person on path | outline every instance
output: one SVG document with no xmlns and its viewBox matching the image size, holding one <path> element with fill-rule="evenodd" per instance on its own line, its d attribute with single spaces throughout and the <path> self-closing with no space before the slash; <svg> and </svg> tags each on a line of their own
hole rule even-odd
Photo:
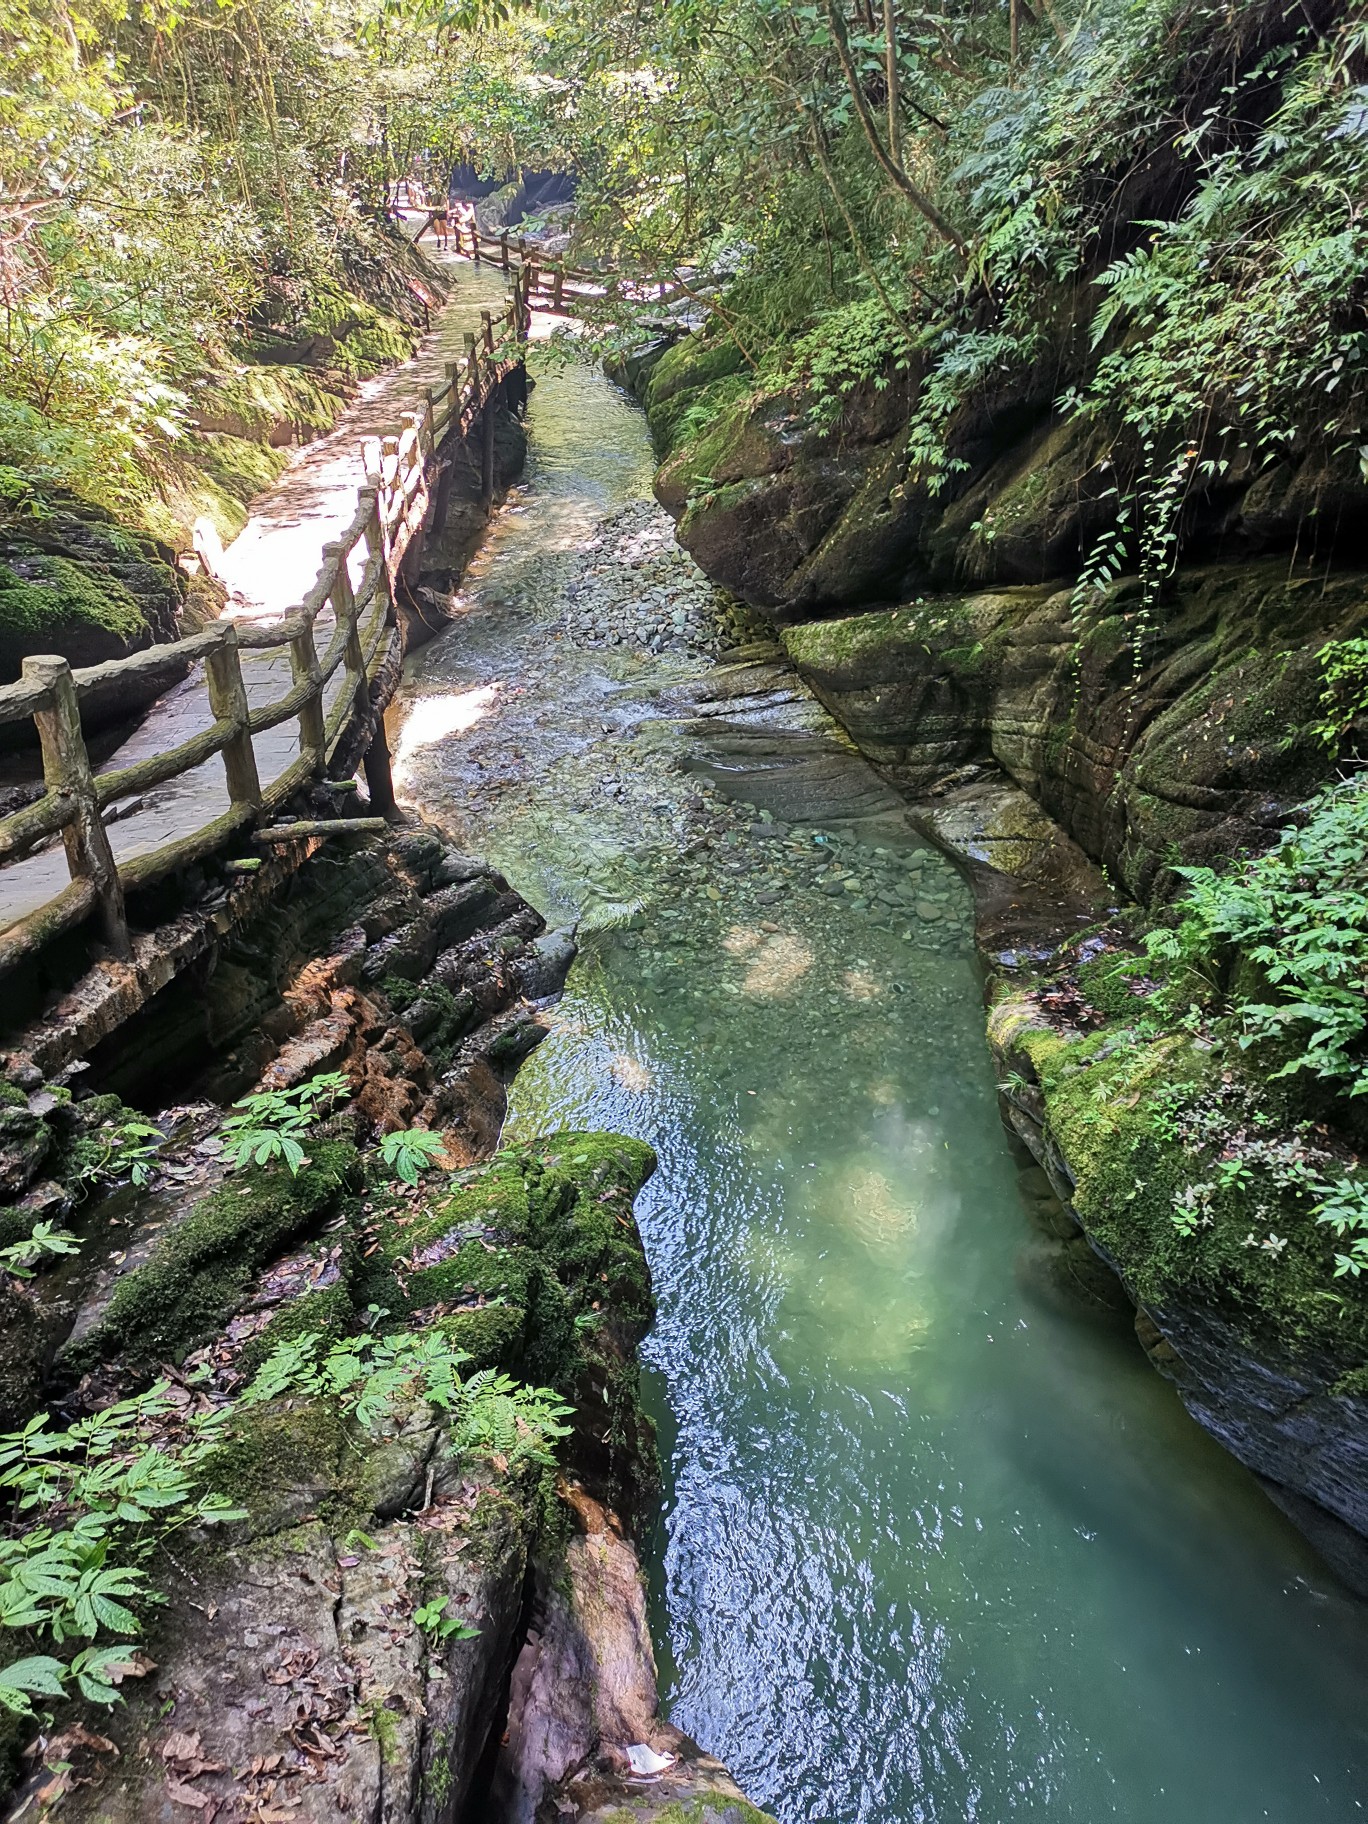
<svg viewBox="0 0 1368 1824">
<path fill-rule="evenodd" d="M 449 203 L 443 198 L 432 209 L 415 237 L 415 245 L 421 240 L 423 235 L 429 227 L 433 228 L 439 250 L 447 250 L 450 222 Z"/>
</svg>

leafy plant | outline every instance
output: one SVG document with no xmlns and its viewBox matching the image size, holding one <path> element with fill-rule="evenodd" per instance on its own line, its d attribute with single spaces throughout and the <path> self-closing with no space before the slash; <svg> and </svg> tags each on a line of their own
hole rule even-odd
<svg viewBox="0 0 1368 1824">
<path fill-rule="evenodd" d="M 1368 966 L 1368 886 L 1363 877 L 1363 857 L 1368 848 L 1368 792 L 1351 783 L 1329 788 L 1313 801 L 1303 826 L 1286 830 L 1274 851 L 1222 873 L 1206 866 L 1178 869 L 1189 886 L 1179 905 L 1178 928 L 1153 932 L 1146 940 L 1150 957 L 1203 972 L 1222 985 L 1241 1047 L 1270 1046 L 1278 1057 L 1274 1078 L 1306 1074 L 1330 1081 L 1354 1096 L 1368 1091 L 1368 1059 L 1362 1047 L 1368 1020 L 1362 985 Z M 1255 968 L 1235 980 L 1235 964 L 1242 960 Z"/>
<path fill-rule="evenodd" d="M 568 1433 L 564 1421 L 570 1411 L 552 1390 L 525 1386 L 487 1369 L 462 1382 L 459 1371 L 470 1359 L 437 1330 L 378 1336 L 368 1334 L 329 1341 L 312 1332 L 284 1341 L 270 1354 L 241 1398 L 246 1405 L 261 1403 L 292 1393 L 316 1394 L 355 1414 L 360 1424 L 373 1429 L 422 1405 L 437 1408 L 452 1420 L 452 1439 L 457 1448 L 499 1453 L 508 1461 L 529 1459 L 546 1464 L 552 1463 L 551 1444 Z"/>
<path fill-rule="evenodd" d="M 1336 1277 L 1359 1277 L 1368 1267 L 1368 1183 L 1347 1176 L 1321 1186 L 1322 1195 L 1313 1212 L 1319 1222 L 1329 1227 L 1337 1239 L 1350 1238 L 1347 1250 L 1336 1254 Z"/>
<path fill-rule="evenodd" d="M 338 1098 L 349 1093 L 350 1083 L 343 1073 L 321 1073 L 290 1090 L 255 1092 L 232 1105 L 239 1112 L 228 1117 L 222 1129 L 226 1157 L 238 1170 L 251 1163 L 263 1166 L 282 1161 L 293 1177 L 306 1162 L 304 1136 Z"/>
<path fill-rule="evenodd" d="M 104 1123 L 89 1139 L 89 1144 L 81 1160 L 79 1176 L 83 1183 L 115 1181 L 126 1176 L 136 1187 L 143 1188 L 151 1182 L 156 1172 L 156 1156 L 166 1136 L 152 1124 L 136 1120 L 128 1120 L 121 1123 Z"/>
<path fill-rule="evenodd" d="M 380 1147 L 382 1161 L 387 1168 L 393 1171 L 402 1183 L 412 1186 L 417 1184 L 421 1175 L 445 1149 L 446 1143 L 440 1134 L 419 1130 L 400 1130 L 383 1135 Z"/>
<path fill-rule="evenodd" d="M 455 1616 L 445 1614 L 450 1598 L 442 1594 L 414 1610 L 413 1621 L 433 1641 L 463 1640 L 477 1638 L 480 1633 L 480 1629 Z"/>
<path fill-rule="evenodd" d="M 1337 752 L 1345 734 L 1355 718 L 1368 708 L 1368 638 L 1357 637 L 1327 644 L 1317 653 L 1324 685 L 1320 701 L 1323 718 L 1312 730 L 1331 752 Z"/>
<path fill-rule="evenodd" d="M 92 1702 L 117 1702 L 116 1679 L 131 1666 L 128 1645 L 99 1645 L 100 1635 L 136 1636 L 143 1627 L 142 1611 L 163 1599 L 147 1582 L 146 1561 L 167 1536 L 188 1524 L 215 1525 L 241 1516 L 224 1496 L 199 1489 L 196 1468 L 219 1442 L 227 1407 L 184 1415 L 162 1382 L 59 1432 L 47 1413 L 36 1416 L 20 1431 L 0 1437 L 0 1489 L 9 1492 L 13 1515 L 7 1535 L 0 1536 L 0 1629 L 24 1633 L 35 1645 L 85 1642 L 68 1662 L 48 1653 L 22 1654 L 0 1670 L 0 1706 L 20 1715 L 31 1714 L 33 1697 L 67 1695 L 70 1681 Z"/>
<path fill-rule="evenodd" d="M 33 1278 L 35 1264 L 46 1256 L 69 1256 L 79 1253 L 79 1243 L 71 1233 L 48 1221 L 38 1221 L 29 1237 L 0 1249 L 0 1268 L 21 1279 Z"/>
</svg>

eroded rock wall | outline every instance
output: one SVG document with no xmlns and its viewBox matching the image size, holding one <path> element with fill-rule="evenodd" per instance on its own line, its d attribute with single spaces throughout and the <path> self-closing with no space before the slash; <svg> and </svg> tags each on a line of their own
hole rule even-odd
<svg viewBox="0 0 1368 1824">
<path fill-rule="evenodd" d="M 1163 599 L 1150 605 L 1138 581 L 1118 583 L 1098 606 L 1080 618 L 1070 586 L 1021 587 L 923 599 L 876 611 L 789 627 L 783 639 L 802 676 L 876 764 L 914 799 L 995 770 L 1009 776 L 1131 896 L 1145 901 L 1172 885 L 1171 864 L 1222 860 L 1243 849 L 1261 850 L 1330 771 L 1332 758 L 1319 735 L 1323 644 L 1356 634 L 1368 609 L 1368 572 L 1289 576 L 1285 564 L 1272 562 L 1182 572 Z"/>
</svg>

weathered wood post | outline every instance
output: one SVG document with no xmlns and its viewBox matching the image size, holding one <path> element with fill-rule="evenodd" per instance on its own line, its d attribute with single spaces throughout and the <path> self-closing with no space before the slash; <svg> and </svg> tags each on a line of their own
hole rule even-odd
<svg viewBox="0 0 1368 1824">
<path fill-rule="evenodd" d="M 564 275 L 564 265 L 557 265 L 554 271 L 553 282 L 552 309 L 557 312 L 562 311 Z"/>
<path fill-rule="evenodd" d="M 507 272 L 510 268 L 510 254 L 508 236 L 505 230 L 501 235 L 500 239 L 501 261 L 502 269 Z"/>
<path fill-rule="evenodd" d="M 375 729 L 363 757 L 363 766 L 371 807 L 378 814 L 388 819 L 397 817 L 398 807 L 394 792 L 391 755 L 388 746 L 383 716 L 377 716 Z"/>
<path fill-rule="evenodd" d="M 117 959 L 127 960 L 131 954 L 122 885 L 100 812 L 86 747 L 82 735 L 79 705 L 68 660 L 54 656 L 31 656 L 22 661 L 23 680 L 39 684 L 51 692 L 52 708 L 36 712 L 34 718 L 40 739 L 46 788 L 67 794 L 74 814 L 61 831 L 71 880 L 89 879 L 94 887 L 100 912 L 104 939 Z"/>
<path fill-rule="evenodd" d="M 206 655 L 206 681 L 210 708 L 216 720 L 232 721 L 238 729 L 222 750 L 230 802 L 235 806 L 244 804 L 258 811 L 262 803 L 262 794 L 249 723 L 249 703 L 241 669 L 237 628 L 230 621 L 223 626 L 220 644 Z"/>
<path fill-rule="evenodd" d="M 310 756 L 313 769 L 317 771 L 322 764 L 325 742 L 325 731 L 320 672 L 314 636 L 314 616 L 308 613 L 304 629 L 289 641 L 290 660 L 293 680 L 296 686 L 307 681 L 314 687 L 298 711 L 301 756 Z"/>
<path fill-rule="evenodd" d="M 326 544 L 323 549 L 324 561 L 336 563 L 336 576 L 331 594 L 331 600 L 338 625 L 346 629 L 344 660 L 346 684 L 353 697 L 353 713 L 364 722 L 370 711 L 369 687 L 360 639 L 356 606 L 348 565 L 348 550 L 340 541 Z"/>
<path fill-rule="evenodd" d="M 475 339 L 473 332 L 466 332 L 464 336 L 467 370 L 470 388 L 470 405 L 472 411 L 478 411 L 480 404 L 480 385 L 479 362 Z"/>
<path fill-rule="evenodd" d="M 495 340 L 491 312 L 483 309 L 480 314 L 484 346 L 487 352 L 492 355 L 495 350 Z"/>
</svg>

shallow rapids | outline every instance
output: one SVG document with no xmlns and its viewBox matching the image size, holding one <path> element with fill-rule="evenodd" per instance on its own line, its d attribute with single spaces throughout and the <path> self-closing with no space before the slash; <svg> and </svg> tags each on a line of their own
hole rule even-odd
<svg viewBox="0 0 1368 1824">
<path fill-rule="evenodd" d="M 638 410 L 596 373 L 580 367 L 544 376 L 531 398 L 529 475 L 471 570 L 451 628 L 411 662 L 393 732 L 401 794 L 499 865 L 555 926 L 581 921 L 581 952 L 551 1036 L 514 1083 L 513 1132 L 584 1124 L 646 1137 L 661 1165 L 637 1206 L 660 1309 L 645 1355 L 666 1480 L 652 1591 L 663 1706 L 785 1824 L 1001 1824 L 1014 1817 L 1135 1824 L 1291 1824 L 1355 1818 L 1368 1802 L 1368 1634 L 1362 1609 L 1342 1592 L 1247 1476 L 1198 1430 L 1142 1356 L 1126 1320 L 1066 1302 L 1039 1175 L 1020 1173 L 997 1119 L 965 891 L 944 860 L 926 853 L 876 792 L 844 821 L 828 799 L 766 815 L 729 803 L 695 772 L 698 655 L 583 638 L 585 590 L 631 595 L 643 544 L 653 550 L 648 436 Z M 472 313 L 491 281 L 468 276 Z"/>
</svg>

